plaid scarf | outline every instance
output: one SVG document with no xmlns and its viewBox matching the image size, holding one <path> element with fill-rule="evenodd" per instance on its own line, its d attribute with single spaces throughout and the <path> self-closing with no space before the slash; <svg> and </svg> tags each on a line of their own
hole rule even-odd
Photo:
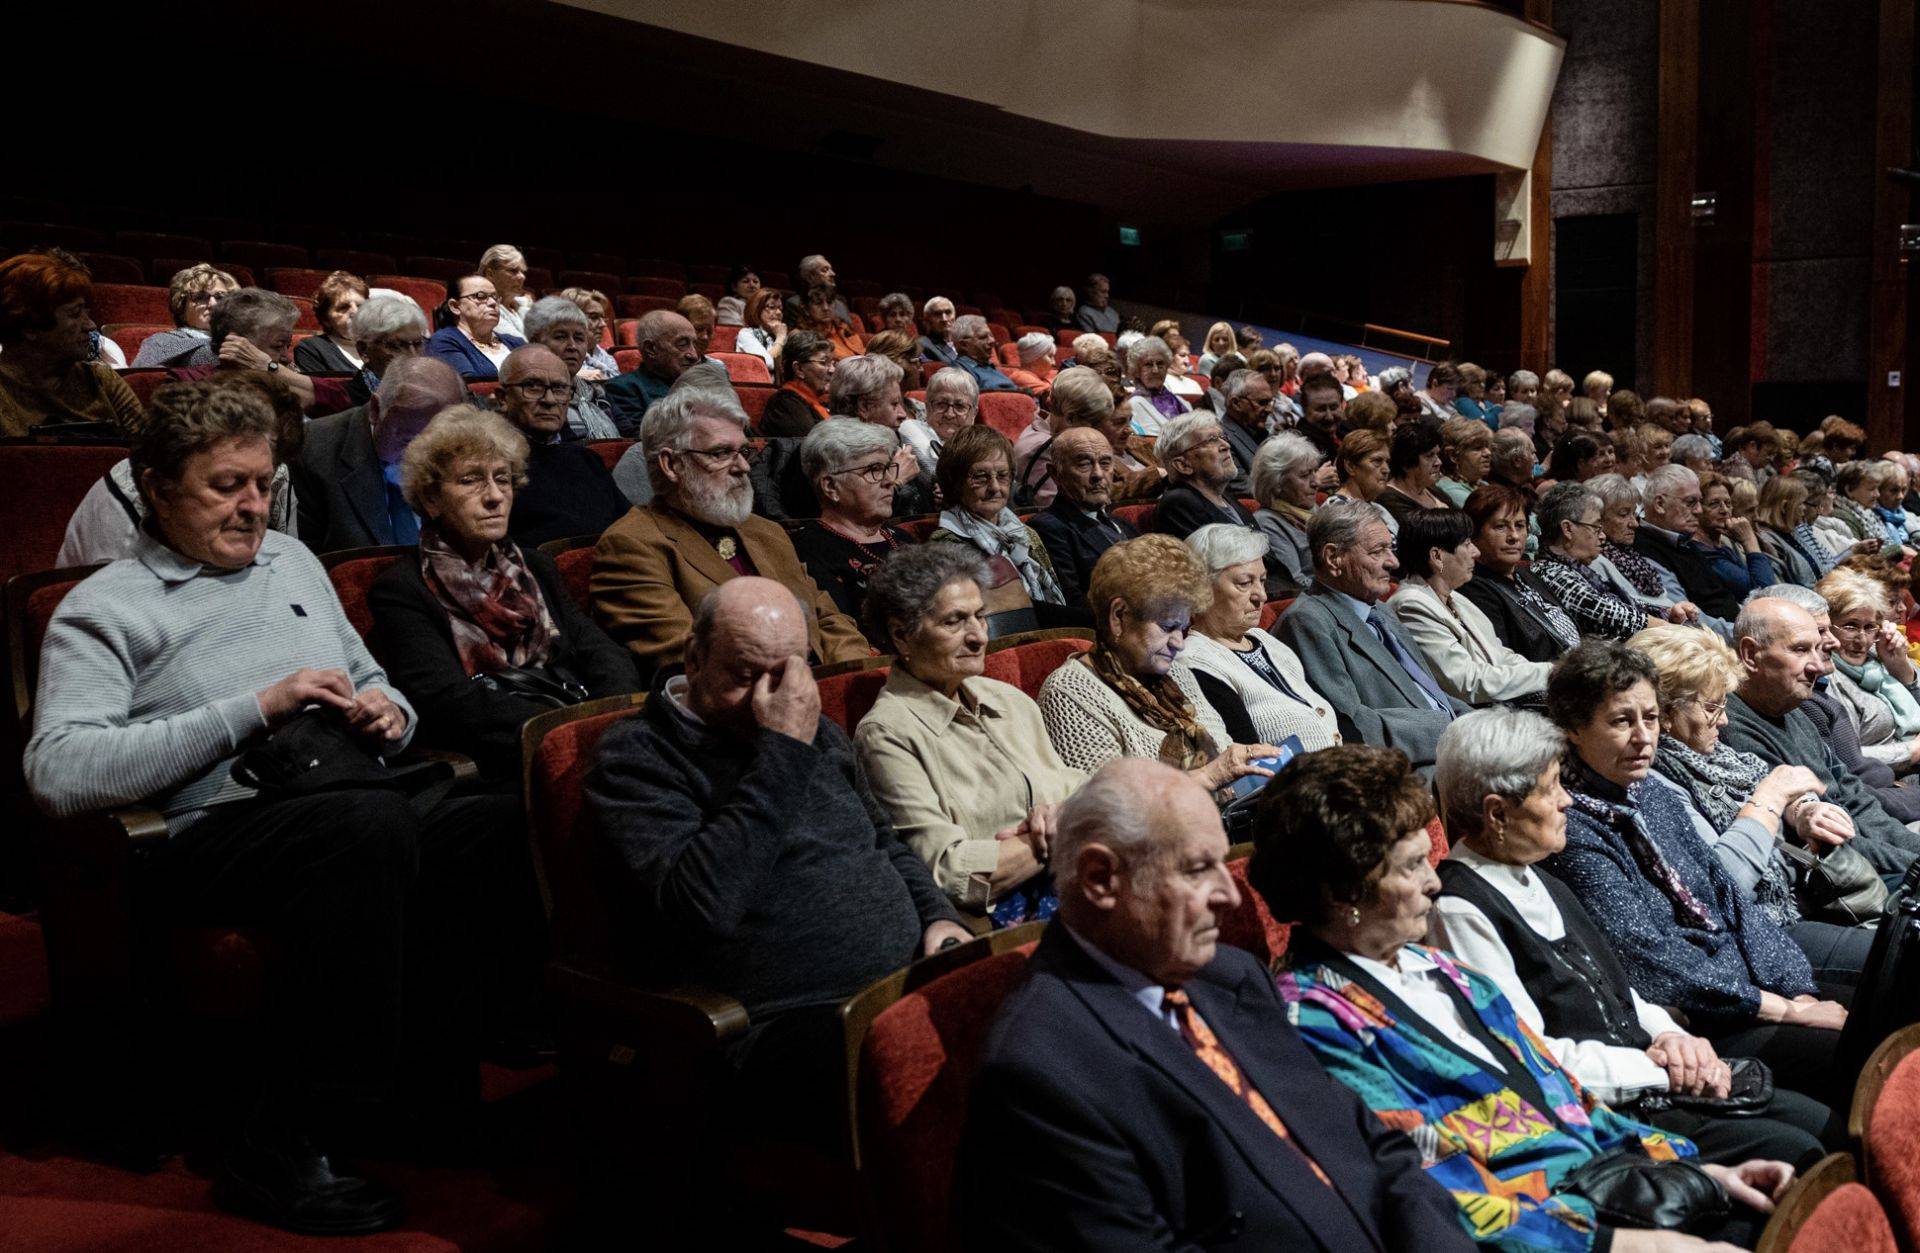
<svg viewBox="0 0 1920 1253">
<path fill-rule="evenodd" d="M 516 545 L 507 539 L 492 546 L 479 562 L 471 563 L 448 545 L 437 524 L 430 521 L 423 526 L 419 544 L 422 579 L 449 615 L 454 641 L 465 670 L 470 675 L 541 665 L 547 661 L 558 633 L 537 582 Z"/>
<path fill-rule="evenodd" d="M 1167 733 L 1159 752 L 1159 759 L 1185 771 L 1207 764 L 1216 754 L 1216 745 L 1198 721 L 1194 707 L 1170 674 L 1144 681 L 1126 671 L 1115 654 L 1102 642 L 1078 659 L 1119 696 L 1133 714 L 1150 727 Z"/>
</svg>

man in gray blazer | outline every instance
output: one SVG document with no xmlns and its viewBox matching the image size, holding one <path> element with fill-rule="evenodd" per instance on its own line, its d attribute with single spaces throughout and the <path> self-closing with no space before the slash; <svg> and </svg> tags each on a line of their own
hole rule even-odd
<svg viewBox="0 0 1920 1253">
<path fill-rule="evenodd" d="M 440 410 L 462 402 L 467 396 L 459 376 L 443 362 L 425 356 L 393 360 L 367 404 L 313 420 L 306 428 L 295 479 L 300 540 L 317 553 L 414 542 L 417 529 L 404 534 L 394 521 L 398 513 L 409 513 L 386 469 L 398 465 L 406 446 Z"/>
<path fill-rule="evenodd" d="M 1333 703 L 1343 738 L 1402 751 L 1418 769 L 1429 773 L 1435 761 L 1438 738 L 1454 718 L 1472 708 L 1448 696 L 1428 670 L 1385 601 L 1397 567 L 1392 536 L 1372 504 L 1354 503 L 1325 505 L 1312 515 L 1307 529 L 1316 579 L 1306 595 L 1298 598 L 1279 621 L 1279 636 L 1300 658 L 1310 683 Z"/>
</svg>

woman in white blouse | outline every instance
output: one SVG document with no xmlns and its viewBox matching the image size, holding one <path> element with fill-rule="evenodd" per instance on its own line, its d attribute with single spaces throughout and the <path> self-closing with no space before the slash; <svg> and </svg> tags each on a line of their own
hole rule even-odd
<svg viewBox="0 0 1920 1253">
<path fill-rule="evenodd" d="M 1336 716 L 1329 702 L 1310 686 L 1296 653 L 1257 624 L 1265 601 L 1265 562 L 1268 546 L 1264 533 L 1225 523 L 1202 526 L 1185 540 L 1208 569 L 1213 583 L 1213 602 L 1194 619 L 1187 643 L 1173 665 L 1177 678 L 1190 678 L 1220 719 L 1229 738 L 1238 743 L 1280 743 L 1288 736 L 1298 736 L 1304 751 L 1315 751 L 1340 742 Z"/>
<path fill-rule="evenodd" d="M 1456 590 L 1472 578 L 1479 553 L 1473 539 L 1473 523 L 1466 513 L 1452 509 L 1419 509 L 1405 516 L 1396 543 L 1401 585 L 1389 601 L 1407 635 L 1416 643 L 1435 678 L 1452 696 L 1475 706 L 1539 696 L 1545 692 L 1551 662 L 1529 660 L 1505 645 L 1484 612 Z"/>
</svg>

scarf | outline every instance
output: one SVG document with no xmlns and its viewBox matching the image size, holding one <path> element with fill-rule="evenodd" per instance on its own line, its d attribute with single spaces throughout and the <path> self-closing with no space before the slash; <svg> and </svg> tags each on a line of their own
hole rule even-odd
<svg viewBox="0 0 1920 1253">
<path fill-rule="evenodd" d="M 1620 836 L 1646 879 L 1663 893 L 1674 907 L 1676 922 L 1685 927 L 1718 933 L 1722 928 L 1687 887 L 1653 839 L 1644 822 L 1640 802 L 1640 784 L 1623 789 L 1593 772 L 1574 752 L 1568 752 L 1563 762 L 1563 776 L 1573 807 L 1598 820 Z"/>
<path fill-rule="evenodd" d="M 1658 570 L 1652 561 L 1637 551 L 1606 540 L 1603 544 L 1603 553 L 1624 576 L 1640 595 L 1651 598 L 1659 598 L 1664 592 Z"/>
<path fill-rule="evenodd" d="M 1304 508 L 1282 500 L 1277 500 L 1269 507 L 1276 515 L 1305 531 L 1313 511 L 1309 508 Z"/>
<path fill-rule="evenodd" d="M 1872 508 L 1875 516 L 1882 522 L 1884 532 L 1889 543 L 1894 544 L 1905 544 L 1907 537 L 1907 515 L 1903 509 L 1889 509 L 1876 503 Z"/>
<path fill-rule="evenodd" d="M 472 564 L 448 545 L 438 526 L 430 521 L 422 528 L 419 549 L 423 580 L 449 615 L 455 645 L 468 675 L 544 665 L 559 635 L 539 587 L 516 544 L 506 540 L 492 546 L 479 562 Z"/>
<path fill-rule="evenodd" d="M 1725 833 L 1771 768 L 1759 757 L 1734 750 L 1722 742 L 1711 756 L 1700 754 L 1669 734 L 1661 736 L 1656 752 L 1655 771 L 1688 793 L 1695 808 L 1717 832 Z M 1784 929 L 1801 920 L 1790 870 L 1777 848 L 1764 866 L 1754 890 L 1755 901 L 1769 921 Z"/>
<path fill-rule="evenodd" d="M 784 384 L 781 389 L 793 393 L 808 404 L 820 421 L 826 421 L 830 415 L 826 406 L 821 400 L 818 393 L 800 379 L 795 378 Z"/>
<path fill-rule="evenodd" d="M 1031 549 L 1031 532 L 1011 509 L 1004 506 L 993 523 L 987 523 L 965 509 L 949 508 L 940 514 L 939 526 L 963 537 L 988 556 L 1004 555 L 1013 563 L 1031 600 L 1037 603 L 1064 604 L 1065 599 L 1051 571 L 1033 556 Z"/>
<path fill-rule="evenodd" d="M 1196 769 L 1214 758 L 1217 749 L 1210 735 L 1198 721 L 1194 707 L 1170 674 L 1145 681 L 1127 672 L 1110 648 L 1102 643 L 1080 656 L 1079 661 L 1089 667 L 1097 678 L 1117 694 L 1135 716 L 1151 728 L 1167 733 L 1158 754 L 1159 759 L 1182 770 Z"/>
<path fill-rule="evenodd" d="M 1830 657 L 1836 667 L 1864 691 L 1877 697 L 1887 706 L 1892 715 L 1897 734 L 1901 739 L 1920 734 L 1920 704 L 1906 686 L 1894 680 L 1885 667 L 1878 659 L 1870 655 L 1862 665 L 1854 666 L 1836 652 Z"/>
<path fill-rule="evenodd" d="M 1870 507 L 1862 505 L 1841 493 L 1834 493 L 1834 514 L 1846 524 L 1857 540 L 1884 537 L 1884 529 Z"/>
<path fill-rule="evenodd" d="M 1793 529 L 1794 537 L 1815 565 L 1822 576 L 1831 571 L 1838 562 L 1838 558 L 1818 536 L 1810 523 L 1802 522 Z"/>
</svg>

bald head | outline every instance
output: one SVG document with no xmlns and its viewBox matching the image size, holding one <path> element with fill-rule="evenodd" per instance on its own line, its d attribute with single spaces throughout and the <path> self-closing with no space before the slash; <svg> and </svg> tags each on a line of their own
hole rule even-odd
<svg viewBox="0 0 1920 1253">
<path fill-rule="evenodd" d="M 636 342 L 641 358 L 640 370 L 671 382 L 700 359 L 697 334 L 691 322 L 680 314 L 670 310 L 652 310 L 642 316 L 636 324 Z"/>
<path fill-rule="evenodd" d="M 805 668 L 809 642 L 805 615 L 793 594 L 774 580 L 757 577 L 739 577 L 722 584 L 704 597 L 695 615 L 685 653 L 688 706 L 707 725 L 747 732 L 755 728 L 752 706 L 753 687 L 764 674 L 778 677 L 789 663 Z"/>
<path fill-rule="evenodd" d="M 1330 355 L 1316 351 L 1307 354 L 1300 359 L 1299 374 L 1302 379 L 1310 378 L 1320 375 L 1331 375 L 1334 371 L 1334 363 Z"/>
<path fill-rule="evenodd" d="M 1741 698 L 1757 712 L 1776 719 L 1792 711 L 1812 695 L 1815 683 L 1829 669 L 1818 621 L 1807 609 L 1784 599 L 1760 597 L 1748 599 L 1735 621 L 1736 650 L 1745 675 L 1738 690 Z"/>
<path fill-rule="evenodd" d="M 1063 431 L 1054 438 L 1049 454 L 1054 478 L 1061 496 L 1074 505 L 1089 509 L 1103 508 L 1111 503 L 1113 488 L 1115 453 L 1104 432 L 1096 426 L 1076 426 Z"/>
<path fill-rule="evenodd" d="M 499 367 L 499 378 L 502 383 L 516 382 L 535 374 L 556 370 L 566 377 L 565 364 L 557 354 L 542 344 L 528 343 L 512 350 Z"/>
<path fill-rule="evenodd" d="M 544 443 L 553 440 L 565 426 L 568 406 L 571 398 L 572 372 L 558 355 L 542 344 L 530 343 L 514 349 L 499 366 L 500 387 L 494 396 L 501 415 L 536 442 Z"/>
</svg>

